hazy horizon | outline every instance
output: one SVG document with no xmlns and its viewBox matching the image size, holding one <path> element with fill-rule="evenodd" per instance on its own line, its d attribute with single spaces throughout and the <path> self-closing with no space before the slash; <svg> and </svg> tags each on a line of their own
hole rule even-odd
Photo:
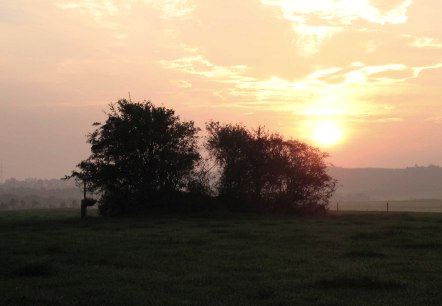
<svg viewBox="0 0 442 306">
<path fill-rule="evenodd" d="M 85 135 L 93 130 L 91 123 L 104 120 L 108 104 L 131 94 L 132 101 L 150 100 L 155 104 L 172 108 L 185 120 L 194 120 L 200 128 L 211 119 L 227 122 L 241 122 L 250 127 L 262 125 L 289 138 L 299 139 L 330 153 L 328 161 L 338 167 L 353 168 L 403 168 L 418 165 L 442 165 L 442 36 L 439 12 L 442 7 L 441 1 L 383 0 L 325 0 L 320 2 L 296 0 L 250 0 L 238 2 L 191 0 L 127 0 L 56 0 L 38 1 L 21 0 L 0 2 L 0 66 L 3 72 L 0 77 L 0 160 L 3 165 L 3 178 L 59 178 L 70 172 L 77 163 L 90 154 Z"/>
</svg>

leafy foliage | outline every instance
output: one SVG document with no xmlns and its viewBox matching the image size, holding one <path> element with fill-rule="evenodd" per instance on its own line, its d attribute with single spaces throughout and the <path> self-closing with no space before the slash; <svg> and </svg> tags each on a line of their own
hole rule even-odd
<svg viewBox="0 0 442 306">
<path fill-rule="evenodd" d="M 294 211 L 298 210 L 316 212 L 325 210 L 335 189 L 336 181 L 327 174 L 327 165 L 324 160 L 328 155 L 313 147 L 301 142 L 293 140 L 284 140 L 280 135 L 267 132 L 261 127 L 251 131 L 238 124 L 234 125 L 230 124 L 223 125 L 218 122 L 210 121 L 206 127 L 209 134 L 206 147 L 221 169 L 221 175 L 218 188 L 221 197 L 230 204 L 232 209 L 247 210 L 286 211 Z"/>
<path fill-rule="evenodd" d="M 192 121 L 182 122 L 172 109 L 157 107 L 150 102 L 136 103 L 120 99 L 116 104 L 111 104 L 107 119 L 104 124 L 96 122 L 92 125 L 97 129 L 88 135 L 87 141 L 91 146 L 91 155 L 77 165 L 78 169 L 65 178 L 75 178 L 78 183 L 83 183 L 86 189 L 99 195 L 98 206 L 102 214 L 113 215 L 149 209 L 163 209 L 198 210 L 219 205 L 232 210 L 255 211 L 296 211 L 323 212 L 327 208 L 328 202 L 335 189 L 336 181 L 327 174 L 326 153 L 299 141 L 283 139 L 280 135 L 266 131 L 261 127 L 255 130 L 249 130 L 238 124 L 225 125 L 212 121 L 207 124 L 208 137 L 205 145 L 210 157 L 203 160 L 199 151 L 197 134 L 199 130 Z M 221 172 L 215 189 L 215 177 L 212 157 Z"/>
<path fill-rule="evenodd" d="M 88 189 L 100 194 L 99 209 L 102 214 L 118 214 L 141 210 L 168 205 L 173 195 L 178 193 L 185 184 L 200 156 L 197 144 L 197 134 L 199 130 L 192 121 L 181 121 L 171 108 L 157 107 L 150 102 L 136 103 L 125 100 L 120 100 L 115 104 L 111 104 L 107 119 L 104 124 L 94 123 L 96 130 L 89 134 L 87 141 L 91 146 L 91 156 L 77 165 L 80 171 L 73 171 L 69 177 L 87 181 Z"/>
</svg>

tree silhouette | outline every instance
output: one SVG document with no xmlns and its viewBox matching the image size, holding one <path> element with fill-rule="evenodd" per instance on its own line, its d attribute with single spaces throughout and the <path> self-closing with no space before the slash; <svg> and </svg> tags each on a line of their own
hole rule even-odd
<svg viewBox="0 0 442 306">
<path fill-rule="evenodd" d="M 223 125 L 218 122 L 211 121 L 206 126 L 209 135 L 207 140 L 206 147 L 221 169 L 221 174 L 218 187 L 220 196 L 225 202 L 230 204 L 230 209 L 245 210 L 286 211 L 308 211 L 312 212 L 325 211 L 329 200 L 335 189 L 336 181 L 327 174 L 327 166 L 325 159 L 328 155 L 313 147 L 301 142 L 292 140 L 284 140 L 279 134 L 271 134 L 261 127 L 255 130 L 249 130 L 238 124 L 234 125 L 230 124 Z"/>
<path fill-rule="evenodd" d="M 88 135 L 87 141 L 91 146 L 91 156 L 77 165 L 79 170 L 74 171 L 67 178 L 73 177 L 82 180 L 87 177 L 87 185 L 88 189 L 100 195 L 98 206 L 101 214 L 113 215 L 154 208 L 159 208 L 168 204 L 175 193 L 182 189 L 191 174 L 195 164 L 200 160 L 197 144 L 197 134 L 199 130 L 192 121 L 181 121 L 172 109 L 154 106 L 150 101 L 136 103 L 123 99 L 114 104 L 110 104 L 110 110 L 107 114 L 107 119 L 104 124 L 94 123 L 96 129 Z"/>
</svg>

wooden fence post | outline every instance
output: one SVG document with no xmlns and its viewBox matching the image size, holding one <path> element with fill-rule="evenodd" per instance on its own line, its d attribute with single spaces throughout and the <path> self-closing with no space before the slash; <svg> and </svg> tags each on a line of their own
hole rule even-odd
<svg viewBox="0 0 442 306">
<path fill-rule="evenodd" d="M 388 202 L 386 203 L 387 213 L 389 213 L 389 203 Z"/>
<path fill-rule="evenodd" d="M 83 180 L 84 186 L 84 198 L 81 202 L 81 218 L 86 218 L 87 216 L 87 212 L 86 193 L 87 188 L 86 187 L 86 179 Z"/>
</svg>

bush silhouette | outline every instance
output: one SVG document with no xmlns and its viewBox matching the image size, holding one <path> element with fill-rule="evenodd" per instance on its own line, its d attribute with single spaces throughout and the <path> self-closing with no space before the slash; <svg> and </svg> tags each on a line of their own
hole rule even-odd
<svg viewBox="0 0 442 306">
<path fill-rule="evenodd" d="M 282 136 L 265 131 L 261 126 L 255 130 L 248 130 L 243 125 L 222 124 L 212 121 L 207 124 L 207 130 L 209 134 L 206 146 L 211 155 L 216 161 L 221 170 L 221 175 L 219 183 L 219 193 L 226 203 L 230 203 L 230 208 L 235 210 L 258 211 L 298 211 L 315 213 L 325 211 L 336 186 L 336 181 L 326 173 L 327 165 L 324 160 L 328 155 L 313 147 L 301 142 L 293 140 L 284 140 Z"/>
<path fill-rule="evenodd" d="M 197 134 L 200 130 L 195 127 L 193 121 L 181 121 L 172 109 L 154 106 L 150 101 L 136 103 L 122 99 L 111 105 L 105 123 L 94 123 L 95 130 L 88 135 L 87 141 L 91 146 L 91 155 L 77 165 L 78 170 L 73 171 L 66 179 L 73 178 L 84 184 L 85 188 L 99 196 L 98 205 L 100 213 L 106 215 L 116 215 L 154 209 L 187 211 L 207 209 L 214 206 L 243 211 L 302 212 L 316 213 L 325 211 L 329 200 L 335 189 L 336 181 L 327 174 L 326 153 L 299 141 L 287 140 L 275 133 L 270 133 L 261 127 L 255 130 L 250 130 L 239 124 L 223 124 L 213 121 L 206 124 L 208 134 L 205 145 L 209 158 L 203 160 L 199 151 Z M 217 182 L 211 170 L 211 165 L 219 167 L 220 173 Z"/>
</svg>

